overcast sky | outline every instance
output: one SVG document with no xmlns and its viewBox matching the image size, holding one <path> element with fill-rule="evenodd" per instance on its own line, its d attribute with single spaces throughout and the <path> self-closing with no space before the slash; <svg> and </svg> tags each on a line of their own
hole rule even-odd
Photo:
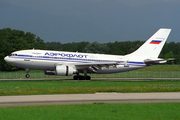
<svg viewBox="0 0 180 120">
<path fill-rule="evenodd" d="M 180 42 L 180 0 L 0 0 L 0 29 L 7 28 L 22 30 L 26 32 L 30 32 L 38 36 L 46 42 L 59 42 L 63 43 L 74 42 L 78 42 L 85 41 L 92 42 L 96 41 L 100 43 L 106 43 L 108 42 L 123 41 L 146 40 L 152 35 L 160 28 L 171 28 L 172 30 L 167 42 Z"/>
</svg>

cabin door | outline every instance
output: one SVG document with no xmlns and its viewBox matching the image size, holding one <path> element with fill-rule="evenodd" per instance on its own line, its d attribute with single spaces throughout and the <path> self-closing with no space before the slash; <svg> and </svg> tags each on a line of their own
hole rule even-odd
<svg viewBox="0 0 180 120">
<path fill-rule="evenodd" d="M 24 61 L 28 61 L 26 62 L 30 61 L 30 52 L 26 52 L 24 57 Z"/>
</svg>

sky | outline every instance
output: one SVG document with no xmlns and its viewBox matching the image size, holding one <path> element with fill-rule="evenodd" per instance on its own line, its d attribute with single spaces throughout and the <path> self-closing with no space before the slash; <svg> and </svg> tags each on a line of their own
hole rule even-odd
<svg viewBox="0 0 180 120">
<path fill-rule="evenodd" d="M 145 41 L 155 33 L 158 29 L 163 28 L 171 28 L 172 30 L 167 42 L 180 42 L 180 0 L 0 0 L 0 29 L 8 28 L 30 32 L 38 36 L 46 42 L 58 42 L 65 43 L 80 42 L 85 41 L 92 42 L 96 41 L 100 43 L 105 43 L 119 41 L 133 41 L 138 40 Z"/>
</svg>

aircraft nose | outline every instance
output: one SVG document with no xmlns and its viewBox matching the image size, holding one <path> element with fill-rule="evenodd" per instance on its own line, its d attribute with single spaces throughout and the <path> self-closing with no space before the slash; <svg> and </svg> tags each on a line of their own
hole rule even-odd
<svg viewBox="0 0 180 120">
<path fill-rule="evenodd" d="M 9 62 L 9 57 L 7 56 L 3 59 L 7 62 Z"/>
</svg>

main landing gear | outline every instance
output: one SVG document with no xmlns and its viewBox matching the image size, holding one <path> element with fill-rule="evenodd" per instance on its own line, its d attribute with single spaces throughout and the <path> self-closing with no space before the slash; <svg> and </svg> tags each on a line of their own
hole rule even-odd
<svg viewBox="0 0 180 120">
<path fill-rule="evenodd" d="M 79 75 L 79 73 L 72 78 L 75 80 L 91 80 L 91 77 L 89 76 L 87 76 L 87 69 L 85 69 L 83 70 L 84 76 Z"/>
<path fill-rule="evenodd" d="M 76 75 L 72 78 L 75 80 L 91 80 L 91 77 L 90 76 L 86 76 Z"/>
<path fill-rule="evenodd" d="M 31 76 L 28 74 L 29 70 L 28 68 L 25 69 L 27 73 L 25 76 L 27 78 L 29 78 Z"/>
</svg>

